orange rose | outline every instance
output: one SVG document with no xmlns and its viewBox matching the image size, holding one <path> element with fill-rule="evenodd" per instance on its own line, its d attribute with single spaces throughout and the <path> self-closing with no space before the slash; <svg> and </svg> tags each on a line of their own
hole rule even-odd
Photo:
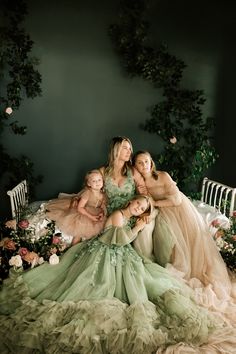
<svg viewBox="0 0 236 354">
<path fill-rule="evenodd" d="M 33 252 L 29 252 L 27 253 L 23 256 L 22 257 L 23 260 L 30 264 L 34 263 L 32 262 L 38 263 L 39 258 L 38 254 L 32 251 Z"/>
<path fill-rule="evenodd" d="M 16 250 L 16 246 L 15 242 L 11 239 L 10 238 L 6 238 L 2 240 L 2 245 L 4 249 L 5 247 L 5 249 L 13 251 Z"/>
</svg>

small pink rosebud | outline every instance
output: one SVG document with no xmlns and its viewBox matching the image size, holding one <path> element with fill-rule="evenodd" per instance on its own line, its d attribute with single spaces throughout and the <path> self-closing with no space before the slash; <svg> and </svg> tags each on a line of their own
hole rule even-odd
<svg viewBox="0 0 236 354">
<path fill-rule="evenodd" d="M 29 221 L 25 219 L 24 219 L 22 221 L 21 219 L 18 223 L 18 226 L 23 229 L 26 229 L 29 225 Z"/>
<path fill-rule="evenodd" d="M 213 227 L 218 228 L 220 225 L 219 221 L 216 219 L 212 221 L 211 224 Z"/>
<path fill-rule="evenodd" d="M 234 210 L 233 213 L 233 217 L 236 217 L 236 210 Z"/>
<path fill-rule="evenodd" d="M 177 139 L 174 135 L 171 139 L 170 137 L 170 141 L 172 144 L 176 144 L 177 140 Z"/>
<path fill-rule="evenodd" d="M 52 240 L 52 244 L 59 244 L 61 241 L 60 237 L 59 237 L 55 235 L 54 235 Z"/>
<path fill-rule="evenodd" d="M 13 111 L 11 107 L 7 107 L 5 110 L 5 114 L 6 113 L 9 115 L 11 115 Z"/>
<path fill-rule="evenodd" d="M 18 254 L 22 257 L 24 257 L 28 252 L 29 254 L 29 250 L 27 248 L 23 247 L 22 247 L 18 250 Z"/>
</svg>

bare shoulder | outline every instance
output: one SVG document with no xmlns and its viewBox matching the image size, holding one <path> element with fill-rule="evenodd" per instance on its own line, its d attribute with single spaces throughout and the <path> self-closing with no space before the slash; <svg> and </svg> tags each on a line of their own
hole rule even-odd
<svg viewBox="0 0 236 354">
<path fill-rule="evenodd" d="M 123 215 L 120 210 L 116 210 L 118 211 L 114 211 L 111 215 L 110 218 L 111 216 L 111 221 L 113 226 L 122 226 L 123 224 Z"/>
<path fill-rule="evenodd" d="M 85 188 L 81 191 L 80 196 L 80 198 L 83 199 L 89 199 L 91 194 L 90 190 L 86 188 Z"/>
<path fill-rule="evenodd" d="M 172 179 L 168 172 L 164 171 L 157 171 L 158 175 L 159 176 L 164 180 L 168 180 L 168 181 L 172 180 Z"/>
</svg>

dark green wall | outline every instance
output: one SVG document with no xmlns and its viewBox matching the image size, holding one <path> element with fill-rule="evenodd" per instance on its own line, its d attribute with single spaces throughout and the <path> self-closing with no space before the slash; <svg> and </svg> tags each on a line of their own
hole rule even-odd
<svg viewBox="0 0 236 354">
<path fill-rule="evenodd" d="M 28 155 L 34 162 L 36 174 L 44 174 L 44 181 L 37 189 L 37 199 L 47 199 L 56 196 L 60 191 L 69 192 L 78 191 L 81 187 L 83 177 L 87 170 L 101 165 L 106 162 L 109 140 L 116 135 L 127 135 L 132 141 L 135 149 L 147 149 L 155 153 L 162 147 L 158 137 L 142 130 L 138 127 L 148 116 L 147 108 L 156 102 L 161 98 L 161 93 L 149 84 L 138 78 L 132 79 L 127 78 L 115 53 L 107 32 L 108 26 L 116 20 L 118 5 L 118 0 L 86 1 L 77 0 L 59 1 L 34 0 L 29 2 L 29 13 L 26 23 L 26 27 L 34 43 L 33 54 L 40 59 L 39 71 L 42 75 L 42 96 L 33 100 L 26 99 L 15 116 L 17 120 L 28 127 L 28 132 L 24 137 L 5 132 L 3 139 L 8 151 L 13 155 L 20 153 Z M 220 159 L 210 173 L 215 179 L 236 186 L 236 172 L 232 168 L 235 152 L 233 141 L 235 125 L 234 91 L 235 75 L 235 41 L 233 35 L 235 20 L 235 2 L 222 2 L 218 5 L 212 1 L 153 1 L 149 15 L 151 20 L 150 39 L 153 43 L 166 42 L 170 51 L 185 61 L 188 66 L 184 74 L 183 86 L 194 89 L 204 89 L 207 101 L 204 107 L 204 114 L 214 116 L 217 122 L 216 133 L 216 144 L 220 155 Z M 9 209 L 8 201 L 3 191 L 3 210 Z"/>
</svg>

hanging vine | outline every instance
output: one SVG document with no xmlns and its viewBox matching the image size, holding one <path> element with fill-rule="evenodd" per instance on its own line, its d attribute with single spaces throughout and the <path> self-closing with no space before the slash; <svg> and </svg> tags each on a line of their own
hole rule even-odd
<svg viewBox="0 0 236 354">
<path fill-rule="evenodd" d="M 212 134 L 214 126 L 214 119 L 210 117 L 203 118 L 202 107 L 206 101 L 203 90 L 189 90 L 181 87 L 181 81 L 186 64 L 175 56 L 169 53 L 167 46 L 160 44 L 159 48 L 155 49 L 147 45 L 149 25 L 146 19 L 148 7 L 147 0 L 122 0 L 120 4 L 120 8 L 117 23 L 110 25 L 109 34 L 114 44 L 115 49 L 121 59 L 122 66 L 130 77 L 138 76 L 151 82 L 155 88 L 162 90 L 163 100 L 155 105 L 150 109 L 150 117 L 140 126 L 144 130 L 158 135 L 164 141 L 164 147 L 162 151 L 156 154 L 155 159 L 159 169 L 167 170 L 179 186 L 182 191 L 193 197 L 199 197 L 198 191 L 199 185 L 207 169 L 214 164 L 218 156 L 212 143 L 213 139 Z"/>
<path fill-rule="evenodd" d="M 27 14 L 27 7 L 24 0 L 1 0 L 0 3 L 0 89 L 0 134 L 2 137 L 4 130 L 9 129 L 14 134 L 22 135 L 26 134 L 27 130 L 26 126 L 21 126 L 16 119 L 17 115 L 17 111 L 25 97 L 32 99 L 41 94 L 41 75 L 34 67 L 40 63 L 37 59 L 30 56 L 31 51 L 33 46 L 33 42 L 22 26 L 22 24 Z M 23 155 L 16 157 L 11 157 L 1 143 L 0 145 L 0 159 L 1 163 L 0 174 L 0 178 L 7 173 L 9 180 L 9 186 L 13 186 L 21 180 L 26 178 L 30 185 L 30 191 L 33 193 L 35 185 L 41 182 L 42 176 L 34 176 L 34 164 L 29 158 Z"/>
</svg>

